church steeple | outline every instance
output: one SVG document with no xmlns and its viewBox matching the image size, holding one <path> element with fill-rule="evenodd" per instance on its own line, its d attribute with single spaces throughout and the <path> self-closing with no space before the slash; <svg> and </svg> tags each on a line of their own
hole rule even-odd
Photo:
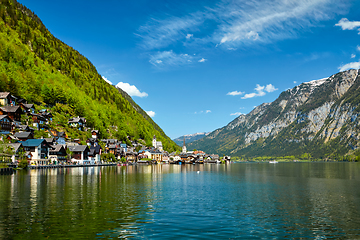
<svg viewBox="0 0 360 240">
<path fill-rule="evenodd" d="M 156 137 L 154 134 L 152 144 L 154 148 L 158 147 L 156 146 L 157 140 L 156 142 Z"/>
<path fill-rule="evenodd" d="M 185 143 L 185 138 L 184 136 L 183 143 L 182 152 L 184 153 L 188 152 L 187 151 Z"/>
</svg>

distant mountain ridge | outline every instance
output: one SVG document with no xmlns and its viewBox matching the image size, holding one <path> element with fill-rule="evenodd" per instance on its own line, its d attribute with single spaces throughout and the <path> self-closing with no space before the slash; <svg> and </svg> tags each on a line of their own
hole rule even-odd
<svg viewBox="0 0 360 240">
<path fill-rule="evenodd" d="M 349 70 L 332 75 L 328 78 L 307 82 L 281 93 L 273 103 L 265 103 L 253 109 L 249 114 L 241 115 L 224 127 L 214 131 L 205 137 L 189 144 L 188 148 L 194 148 L 221 154 L 229 154 L 235 156 L 249 157 L 266 156 L 285 156 L 292 155 L 299 156 L 305 153 L 317 158 L 337 158 L 341 160 L 341 156 L 351 156 L 355 157 L 360 155 L 360 124 L 359 120 L 360 110 L 360 83 L 359 70 Z"/>
<path fill-rule="evenodd" d="M 185 144 L 187 144 L 200 139 L 208 135 L 210 133 L 203 132 L 201 133 L 197 133 L 185 135 L 172 140 L 178 145 L 181 146 L 183 146 L 183 141 L 185 137 Z"/>
</svg>

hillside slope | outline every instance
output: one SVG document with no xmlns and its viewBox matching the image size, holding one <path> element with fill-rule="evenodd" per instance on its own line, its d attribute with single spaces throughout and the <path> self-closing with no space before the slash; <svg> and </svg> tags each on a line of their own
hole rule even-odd
<svg viewBox="0 0 360 240">
<path fill-rule="evenodd" d="M 304 83 L 281 93 L 279 97 L 272 103 L 265 103 L 257 107 L 247 115 L 241 115 L 226 126 L 214 131 L 204 138 L 189 144 L 188 148 L 193 148 L 224 154 L 230 154 L 234 156 L 252 157 L 263 156 L 287 156 L 292 155 L 299 156 L 305 153 L 317 158 L 330 158 L 341 159 L 346 155 L 359 156 L 360 134 L 359 116 L 360 112 L 360 81 L 359 70 L 350 70 L 338 73 L 328 78 Z"/>
<path fill-rule="evenodd" d="M 54 127 L 62 130 L 71 116 L 81 116 L 86 118 L 88 127 L 98 129 L 104 137 L 115 137 L 121 140 L 132 139 L 144 139 L 147 144 L 151 146 L 151 140 L 154 135 L 162 142 L 165 149 L 171 151 L 179 148 L 144 111 L 132 101 L 131 97 L 124 97 L 124 94 L 119 94 L 119 90 L 104 81 L 90 61 L 75 50 L 53 36 L 46 28 L 35 14 L 25 7 L 14 0 L 0 0 L 0 91 L 8 91 L 18 97 L 26 99 L 28 102 L 42 104 L 50 108 L 54 115 Z"/>
</svg>

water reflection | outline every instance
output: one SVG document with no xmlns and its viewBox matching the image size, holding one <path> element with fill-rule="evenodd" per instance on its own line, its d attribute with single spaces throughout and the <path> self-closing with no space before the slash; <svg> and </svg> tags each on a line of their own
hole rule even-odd
<svg viewBox="0 0 360 240">
<path fill-rule="evenodd" d="M 360 234 L 360 207 L 360 191 L 358 187 L 360 178 L 360 164 L 346 163 L 295 163 L 261 164 L 252 163 L 223 165 L 212 164 L 198 165 L 165 165 L 106 167 L 72 168 L 20 171 L 13 175 L 0 176 L 0 239 L 23 238 L 27 239 L 48 238 L 65 238 L 70 239 L 101 238 L 249 238 L 354 238 Z"/>
</svg>

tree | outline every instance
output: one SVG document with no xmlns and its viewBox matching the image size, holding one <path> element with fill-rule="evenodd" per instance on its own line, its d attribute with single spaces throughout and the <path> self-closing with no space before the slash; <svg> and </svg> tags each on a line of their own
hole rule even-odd
<svg viewBox="0 0 360 240">
<path fill-rule="evenodd" d="M 68 148 L 66 148 L 67 160 L 70 161 L 73 155 L 73 152 Z"/>
<path fill-rule="evenodd" d="M 19 150 L 18 154 L 18 158 L 19 162 L 18 167 L 21 168 L 26 169 L 28 166 L 28 162 L 24 151 L 22 149 L 20 150 Z"/>
<path fill-rule="evenodd" d="M 4 162 L 10 162 L 11 160 L 11 156 L 15 154 L 15 153 L 14 149 L 10 146 L 5 144 L 1 144 L 0 147 L 0 152 L 1 160 Z"/>
</svg>

